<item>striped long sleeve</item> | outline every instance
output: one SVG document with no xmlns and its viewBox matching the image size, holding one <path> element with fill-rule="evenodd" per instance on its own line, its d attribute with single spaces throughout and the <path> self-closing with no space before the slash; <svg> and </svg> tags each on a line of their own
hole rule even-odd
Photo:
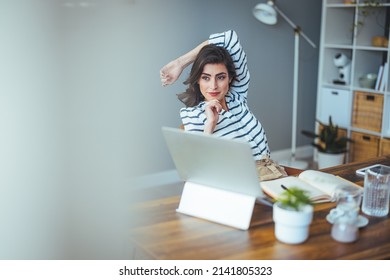
<svg viewBox="0 0 390 280">
<path fill-rule="evenodd" d="M 225 95 L 228 111 L 222 110 L 216 127 L 214 131 L 213 135 L 230 139 L 235 139 L 248 142 L 251 146 L 253 155 L 256 160 L 261 159 L 263 155 L 269 155 L 270 153 L 265 132 L 261 124 L 250 111 L 247 105 L 247 97 L 249 86 L 250 76 L 247 64 L 247 57 L 240 43 L 237 35 L 235 31 L 231 30 L 225 32 L 214 34 L 209 37 L 209 43 L 222 46 L 229 52 L 235 65 L 237 76 L 237 80 L 233 82 L 226 96 Z M 205 110 L 206 102 L 202 102 L 194 107 L 181 108 L 180 114 L 186 131 L 203 132 L 206 119 Z"/>
</svg>

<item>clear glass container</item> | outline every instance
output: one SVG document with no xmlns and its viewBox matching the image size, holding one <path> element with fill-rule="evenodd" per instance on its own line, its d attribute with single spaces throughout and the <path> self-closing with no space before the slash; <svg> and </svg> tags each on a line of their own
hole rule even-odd
<svg viewBox="0 0 390 280">
<path fill-rule="evenodd" d="M 340 216 L 336 218 L 332 227 L 331 234 L 332 238 L 339 242 L 348 243 L 353 242 L 357 240 L 359 236 L 359 231 L 357 223 L 357 220 L 358 216 L 353 213 L 344 213 L 346 214 Z"/>
<path fill-rule="evenodd" d="M 362 210 L 365 214 L 372 216 L 382 217 L 388 215 L 389 211 L 390 182 L 390 168 L 386 167 L 381 167 L 378 169 L 372 168 L 367 170 L 365 175 L 364 186 L 364 192 Z"/>
</svg>

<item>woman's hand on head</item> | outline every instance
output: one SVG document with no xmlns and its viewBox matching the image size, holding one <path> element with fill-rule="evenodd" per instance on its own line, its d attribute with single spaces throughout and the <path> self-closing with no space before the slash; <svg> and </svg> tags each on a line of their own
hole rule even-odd
<svg viewBox="0 0 390 280">
<path fill-rule="evenodd" d="M 205 41 L 201 43 L 193 49 L 176 59 L 170 62 L 166 65 L 160 70 L 160 77 L 162 85 L 165 86 L 172 84 L 179 78 L 183 70 L 192 63 L 193 63 L 196 57 L 200 51 L 202 47 L 208 44 L 208 40 Z"/>
<path fill-rule="evenodd" d="M 207 119 L 205 126 L 204 132 L 212 134 L 214 131 L 219 118 L 219 114 L 222 110 L 222 106 L 218 100 L 214 99 L 215 100 L 208 101 L 205 108 L 205 112 Z"/>
<path fill-rule="evenodd" d="M 162 68 L 161 67 L 160 73 L 160 77 L 162 86 L 165 86 L 173 84 L 180 76 L 183 70 L 183 67 L 181 63 L 180 63 L 178 59 L 177 59 L 170 62 Z"/>
</svg>

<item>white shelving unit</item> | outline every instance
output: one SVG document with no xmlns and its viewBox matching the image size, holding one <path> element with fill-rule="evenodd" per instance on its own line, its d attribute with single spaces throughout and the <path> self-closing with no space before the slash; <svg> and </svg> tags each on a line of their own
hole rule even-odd
<svg viewBox="0 0 390 280">
<path fill-rule="evenodd" d="M 334 123 L 345 129 L 348 136 L 352 137 L 357 133 L 363 133 L 366 137 L 375 136 L 378 140 L 378 156 L 381 152 L 379 148 L 384 141 L 390 141 L 390 109 L 389 74 L 384 78 L 386 82 L 383 90 L 378 90 L 367 88 L 362 88 L 359 83 L 359 78 L 368 73 L 378 73 L 380 66 L 387 62 L 389 65 L 389 46 L 373 46 L 372 42 L 373 36 L 383 36 L 389 39 L 390 1 L 376 1 L 358 0 L 353 3 L 345 3 L 352 1 L 336 0 L 323 0 L 322 17 L 318 79 L 316 118 L 327 124 L 330 115 Z M 363 128 L 352 121 L 356 112 L 356 105 L 354 100 L 357 94 L 363 94 L 368 101 L 383 96 L 383 104 L 380 113 L 381 120 L 375 120 L 381 122 L 379 130 Z M 349 81 L 345 84 L 336 83 L 340 78 L 340 71 L 334 63 L 334 57 L 338 54 L 342 54 L 350 58 L 350 76 L 343 79 Z M 370 112 L 366 110 L 369 119 Z"/>
</svg>

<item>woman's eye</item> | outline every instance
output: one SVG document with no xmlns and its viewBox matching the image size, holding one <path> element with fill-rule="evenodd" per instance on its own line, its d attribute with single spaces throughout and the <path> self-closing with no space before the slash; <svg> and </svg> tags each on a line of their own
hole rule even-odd
<svg viewBox="0 0 390 280">
<path fill-rule="evenodd" d="M 206 76 L 202 76 L 201 78 L 206 81 L 209 81 L 210 79 L 210 77 Z"/>
<path fill-rule="evenodd" d="M 219 81 L 220 80 L 223 80 L 227 77 L 223 75 L 224 76 L 218 76 Z"/>
</svg>

